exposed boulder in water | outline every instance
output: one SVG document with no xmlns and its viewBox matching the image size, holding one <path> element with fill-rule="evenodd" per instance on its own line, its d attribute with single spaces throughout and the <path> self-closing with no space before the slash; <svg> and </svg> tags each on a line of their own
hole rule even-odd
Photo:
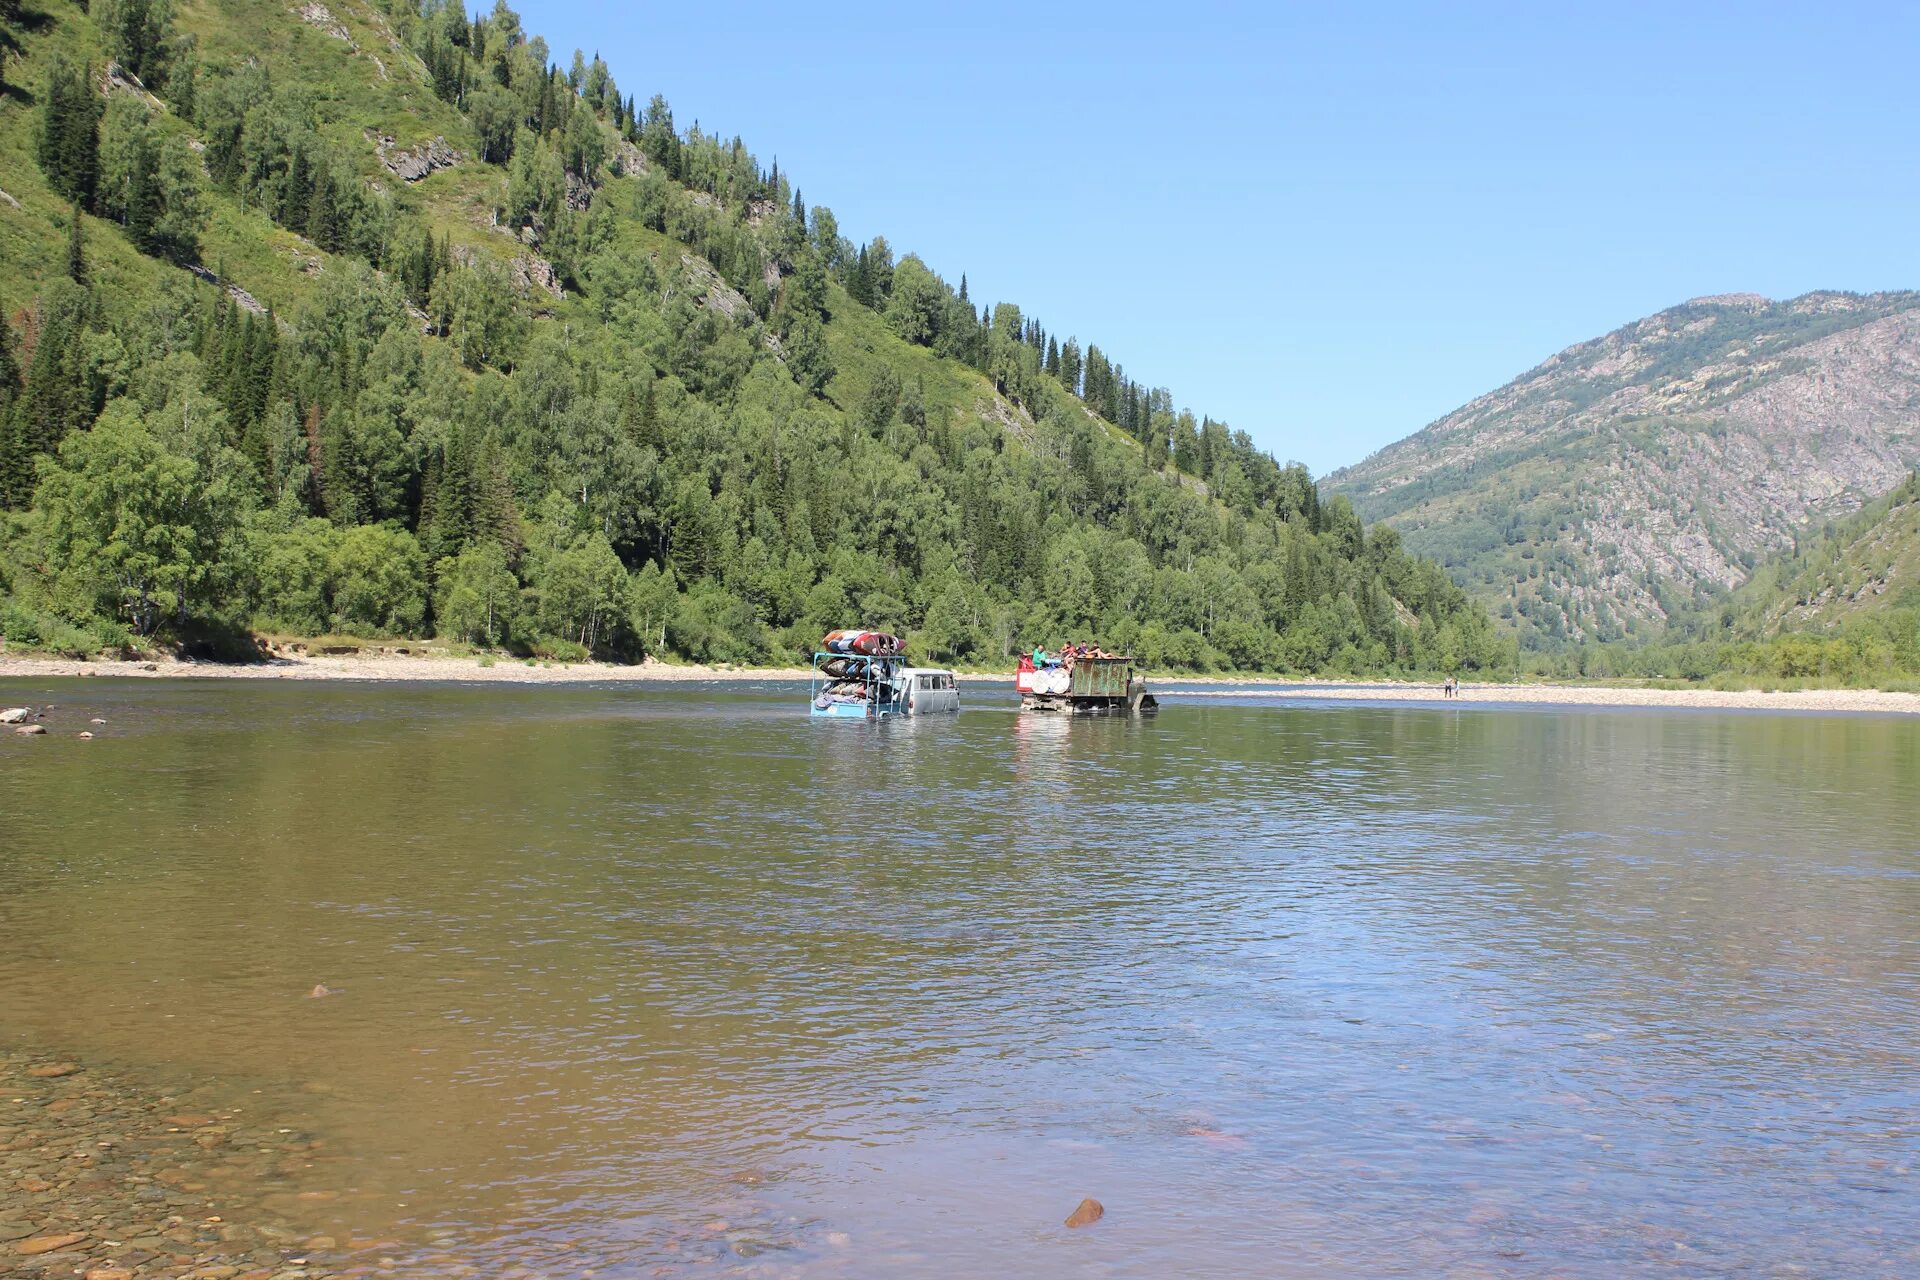
<svg viewBox="0 0 1920 1280">
<path fill-rule="evenodd" d="M 0 708 L 0 724 L 18 724 L 30 719 L 34 710 L 30 707 L 11 707 L 9 708 Z"/>
<path fill-rule="evenodd" d="M 25 736 L 44 735 L 47 731 L 44 725 L 35 724 L 17 726 L 14 730 L 16 735 Z"/>
<path fill-rule="evenodd" d="M 1064 1225 L 1069 1228 L 1077 1228 L 1093 1224 L 1104 1216 L 1104 1206 L 1097 1200 L 1090 1197 L 1082 1200 L 1076 1208 L 1065 1220 Z"/>
</svg>

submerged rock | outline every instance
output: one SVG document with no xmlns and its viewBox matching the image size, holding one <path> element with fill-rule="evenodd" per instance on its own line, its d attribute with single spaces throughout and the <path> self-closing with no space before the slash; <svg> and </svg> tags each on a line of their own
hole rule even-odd
<svg viewBox="0 0 1920 1280">
<path fill-rule="evenodd" d="M 61 1234 L 33 1237 L 19 1242 L 15 1247 L 18 1253 L 31 1256 L 55 1251 L 81 1242 L 87 1239 L 87 1232 L 74 1232 Z"/>
<path fill-rule="evenodd" d="M 1069 1228 L 1077 1228 L 1093 1224 L 1104 1216 L 1104 1206 L 1097 1200 L 1090 1197 L 1083 1199 L 1073 1212 L 1065 1219 L 1064 1225 Z"/>
</svg>

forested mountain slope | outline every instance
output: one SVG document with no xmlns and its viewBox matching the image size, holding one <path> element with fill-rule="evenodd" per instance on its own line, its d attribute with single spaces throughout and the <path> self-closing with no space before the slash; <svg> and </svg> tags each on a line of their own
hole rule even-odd
<svg viewBox="0 0 1920 1280">
<path fill-rule="evenodd" d="M 1594 644 L 1533 656 L 1533 665 L 1550 673 L 1750 682 L 1801 681 L 1913 688 L 1920 677 L 1920 471 L 1855 514 L 1798 535 L 1796 550 L 1766 560 L 1737 590 L 1702 607 L 1675 612 L 1657 642 Z"/>
<path fill-rule="evenodd" d="M 1185 412 L 1095 346 L 1058 336 L 1007 302 L 983 308 L 915 257 L 845 239 L 833 216 L 735 140 L 677 127 L 668 103 L 626 95 L 599 59 L 558 61 L 503 3 L 482 17 L 436 3 L 114 0 L 0 0 L 9 86 L 0 102 L 1 495 L 9 509 L 0 561 L 0 625 L 14 641 L 77 648 L 139 636 L 236 637 L 248 629 L 426 635 L 561 654 L 671 652 L 712 661 L 798 657 L 830 626 L 864 624 L 911 632 L 926 657 L 991 662 L 1021 644 L 1085 635 L 1167 665 L 1309 670 L 1479 666 L 1498 654 L 1489 623 L 1437 566 L 1405 556 L 1391 530 L 1367 534 L 1343 498 L 1323 504 L 1303 468 L 1280 466 L 1226 426 Z"/>
<path fill-rule="evenodd" d="M 1365 519 L 1387 519 L 1418 553 L 1439 557 L 1474 596 L 1499 612 L 1530 643 L 1646 636 L 1669 616 L 1710 605 L 1769 556 L 1792 548 L 1797 530 L 1850 512 L 1896 485 L 1920 460 L 1920 294 L 1813 293 L 1781 303 L 1746 294 L 1698 299 L 1565 350 L 1508 384 L 1328 480 L 1330 490 L 1349 496 Z"/>
<path fill-rule="evenodd" d="M 1893 491 L 1850 517 L 1803 536 L 1798 551 L 1762 565 L 1732 596 L 1723 612 L 1725 626 L 1745 634 L 1776 635 L 1782 632 L 1828 629 L 1892 611 L 1911 610 L 1914 626 L 1920 626 L 1920 473 L 1914 474 Z"/>
</svg>

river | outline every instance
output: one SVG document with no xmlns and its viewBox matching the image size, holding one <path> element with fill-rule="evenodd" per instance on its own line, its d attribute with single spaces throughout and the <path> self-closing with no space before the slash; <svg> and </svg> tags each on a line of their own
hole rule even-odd
<svg viewBox="0 0 1920 1280">
<path fill-rule="evenodd" d="M 16 1066 L 65 1059 L 80 1073 L 0 1084 L 0 1129 L 54 1147 L 59 1089 L 124 1130 L 192 1102 L 226 1141 L 188 1143 L 203 1116 L 167 1127 L 111 1181 L 47 1191 L 0 1140 L 0 1225 L 43 1231 L 71 1204 L 102 1258 L 142 1229 L 148 1267 L 169 1267 L 161 1208 L 213 1258 L 217 1225 L 270 1209 L 284 1225 L 252 1261 L 418 1275 L 1127 1276 L 1915 1276 L 1920 1252 L 1920 722 L 1890 717 L 1291 705 L 1283 698 L 1170 700 L 1157 717 L 1070 722 L 1016 716 L 1005 690 L 968 687 L 960 717 L 876 725 L 810 722 L 794 689 L 300 685 L 95 680 L 6 685 L 0 703 L 56 701 L 48 737 L 0 740 L 0 1046 Z M 1091 1228 L 1061 1226 L 1084 1195 L 1107 1208 Z"/>
</svg>

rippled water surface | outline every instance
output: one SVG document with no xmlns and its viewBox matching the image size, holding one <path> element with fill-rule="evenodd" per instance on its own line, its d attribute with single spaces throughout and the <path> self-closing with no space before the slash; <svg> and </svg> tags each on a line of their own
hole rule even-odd
<svg viewBox="0 0 1920 1280">
<path fill-rule="evenodd" d="M 291 1107 L 329 1145 L 296 1207 L 307 1229 L 375 1239 L 413 1275 L 459 1263 L 511 1275 L 1150 1276 L 1920 1276 L 1920 723 L 1891 718 L 1169 703 L 1157 718 L 1070 723 L 1014 716 L 1001 691 L 968 689 L 960 718 L 870 725 L 809 722 L 792 689 L 405 688 L 98 681 L 0 689 L 0 702 L 54 700 L 107 720 L 98 739 L 0 740 L 0 1048 L 67 1054 Z M 1060 1221 L 1085 1194 L 1107 1205 L 1104 1222 L 1070 1233 Z"/>
</svg>

